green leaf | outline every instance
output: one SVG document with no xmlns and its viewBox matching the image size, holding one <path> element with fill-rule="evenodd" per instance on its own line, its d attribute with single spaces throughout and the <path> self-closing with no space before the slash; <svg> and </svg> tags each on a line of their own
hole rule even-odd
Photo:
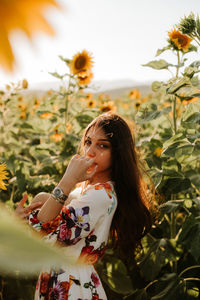
<svg viewBox="0 0 200 300">
<path fill-rule="evenodd" d="M 122 261 L 114 257 L 110 257 L 109 261 L 106 264 L 107 274 L 102 274 L 102 278 L 109 286 L 112 290 L 118 293 L 123 294 L 128 294 L 133 292 L 133 289 L 131 279 L 127 274 L 127 270 L 125 265 L 124 265 Z"/>
<path fill-rule="evenodd" d="M 168 88 L 167 88 L 166 92 L 169 94 L 173 94 L 178 91 L 181 87 L 186 86 L 191 86 L 191 82 L 189 78 L 188 77 L 184 77 L 180 79 L 179 79 Z"/>
<path fill-rule="evenodd" d="M 168 240 L 163 238 L 155 241 L 154 242 L 148 251 L 145 256 L 139 264 L 141 270 L 145 279 L 150 280 L 154 280 L 157 276 L 162 268 L 162 267 L 168 263 L 168 260 L 172 261 L 176 261 L 177 257 L 179 255 L 176 249 L 172 243 Z"/>
<path fill-rule="evenodd" d="M 191 183 L 189 179 L 187 178 L 179 177 L 176 177 L 172 178 L 168 178 L 165 180 L 163 180 L 161 190 L 164 195 L 169 195 L 179 193 L 188 189 L 191 187 Z"/>
<path fill-rule="evenodd" d="M 141 124 L 143 124 L 157 119 L 163 115 L 164 114 L 168 114 L 168 113 L 171 109 L 171 107 L 167 107 L 162 110 L 157 110 L 157 106 L 152 104 L 150 107 L 147 107 L 141 111 L 138 112 L 136 116 L 136 123 Z"/>
<path fill-rule="evenodd" d="M 39 235 L 32 231 L 31 229 L 15 216 L 13 212 L 6 209 L 4 205 L 0 204 L 0 241 L 1 239 L 0 248 L 0 272 L 8 274 L 16 274 L 16 271 L 21 273 L 21 275 L 25 274 L 29 275 L 37 273 L 44 267 L 49 267 L 54 265 L 59 266 L 63 265 L 64 261 L 66 263 L 73 262 L 73 258 L 66 255 L 61 249 L 51 246 L 43 241 Z"/>
<path fill-rule="evenodd" d="M 159 70 L 162 69 L 168 69 L 168 68 L 170 65 L 167 61 L 163 60 L 153 60 L 155 61 L 150 61 L 149 63 L 141 65 L 144 66 L 151 67 L 151 68 Z"/>
<path fill-rule="evenodd" d="M 157 294 L 152 297 L 151 300 L 164 300 L 181 299 L 185 299 L 181 297 L 184 297 L 184 284 L 181 279 L 176 275 L 178 274 L 172 273 L 168 274 L 166 273 L 160 278 L 156 284 L 156 288 Z"/>
<path fill-rule="evenodd" d="M 158 81 L 154 81 L 151 86 L 152 91 L 156 92 L 160 90 L 159 89 L 163 86 L 163 82 Z"/>
<path fill-rule="evenodd" d="M 59 79 L 63 79 L 65 76 L 66 75 L 61 75 L 56 72 L 47 72 L 54 77 L 55 77 Z"/>
<path fill-rule="evenodd" d="M 63 61 L 68 65 L 70 64 L 71 60 L 63 57 L 64 56 L 59 55 L 59 58 Z"/>
<path fill-rule="evenodd" d="M 184 122 L 189 123 L 191 123 L 200 124 L 200 112 L 195 112 L 197 113 L 194 113 L 191 115 L 186 119 L 185 120 Z"/>
<path fill-rule="evenodd" d="M 188 119 L 194 114 L 195 114 L 200 111 L 200 103 L 190 103 L 187 107 L 187 108 L 184 113 L 182 117 L 182 123 L 187 122 Z"/>
<path fill-rule="evenodd" d="M 195 73 L 199 72 L 198 68 L 197 67 L 193 67 L 189 66 L 190 67 L 186 67 L 184 71 L 183 76 L 188 76 L 186 77 L 192 78 L 193 77 Z"/>
<path fill-rule="evenodd" d="M 146 289 L 141 289 L 134 291 L 134 293 L 133 293 L 128 297 L 125 299 L 130 300 L 134 300 L 132 299 L 139 300 L 151 300 L 151 297 L 147 294 Z"/>
<path fill-rule="evenodd" d="M 82 128 L 88 127 L 87 126 L 93 119 L 94 118 L 87 114 L 79 114 L 81 115 L 77 115 L 76 118 L 76 119 L 81 127 Z"/>
<path fill-rule="evenodd" d="M 162 213 L 166 214 L 164 213 L 170 213 L 176 211 L 178 209 L 180 209 L 180 207 L 183 207 L 184 201 L 185 200 L 171 200 L 169 201 L 168 201 L 165 203 L 159 206 L 159 208 L 162 212 Z"/>
<path fill-rule="evenodd" d="M 156 56 L 158 56 L 164 52 L 165 51 L 170 49 L 172 47 L 169 45 L 162 48 L 163 49 L 158 49 L 156 53 Z"/>
<path fill-rule="evenodd" d="M 200 224 L 198 220 L 196 219 L 195 219 L 193 215 L 189 215 L 191 216 L 188 216 L 183 224 L 181 233 L 180 234 L 178 240 L 178 242 L 183 243 L 190 253 L 191 253 L 197 262 L 200 257 L 200 253 L 199 248 L 200 250 Z"/>
</svg>

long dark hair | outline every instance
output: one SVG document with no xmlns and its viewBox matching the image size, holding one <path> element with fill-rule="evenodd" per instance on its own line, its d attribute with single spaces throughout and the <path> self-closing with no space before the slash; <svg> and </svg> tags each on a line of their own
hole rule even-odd
<svg viewBox="0 0 200 300">
<path fill-rule="evenodd" d="M 136 153 L 135 144 L 130 128 L 125 120 L 117 114 L 104 113 L 93 120 L 88 126 L 85 131 L 83 138 L 91 127 L 96 126 L 103 129 L 104 132 L 111 143 L 112 159 L 111 179 L 114 183 L 118 201 L 118 205 L 112 221 L 111 230 L 111 238 L 114 248 L 117 248 L 121 256 L 128 257 L 134 256 L 136 248 L 140 245 L 141 238 L 151 229 L 152 223 L 152 219 L 149 210 L 149 206 L 147 194 L 144 188 L 143 182 Z"/>
</svg>

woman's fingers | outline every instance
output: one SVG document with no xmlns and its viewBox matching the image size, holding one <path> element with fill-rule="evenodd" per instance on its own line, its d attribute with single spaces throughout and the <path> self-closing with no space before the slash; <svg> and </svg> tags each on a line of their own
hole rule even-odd
<svg viewBox="0 0 200 300">
<path fill-rule="evenodd" d="M 44 204 L 41 202 L 34 202 L 36 203 L 32 203 L 24 209 L 27 213 L 32 211 L 33 210 L 37 208 L 39 208 Z"/>
<path fill-rule="evenodd" d="M 23 197 L 19 202 L 18 206 L 23 207 L 24 207 L 24 205 L 26 202 L 28 198 L 28 194 L 26 192 Z"/>
</svg>

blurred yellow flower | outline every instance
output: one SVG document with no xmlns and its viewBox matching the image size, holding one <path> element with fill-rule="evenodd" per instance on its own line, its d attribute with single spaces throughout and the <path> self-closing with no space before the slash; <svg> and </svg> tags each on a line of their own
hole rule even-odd
<svg viewBox="0 0 200 300">
<path fill-rule="evenodd" d="M 92 99 L 93 95 L 92 93 L 87 93 L 86 96 L 87 101 L 88 100 Z"/>
<path fill-rule="evenodd" d="M 95 100 L 91 99 L 89 99 L 87 103 L 87 107 L 91 108 L 96 107 L 96 103 Z"/>
<path fill-rule="evenodd" d="M 110 111 L 114 113 L 117 111 L 117 107 L 115 105 L 113 101 L 109 101 L 104 103 L 100 106 L 100 110 L 103 112 L 107 112 Z"/>
<path fill-rule="evenodd" d="M 141 98 L 141 93 L 138 91 L 140 90 L 134 89 L 130 91 L 129 94 L 129 98 L 133 99 L 137 99 Z"/>
<path fill-rule="evenodd" d="M 40 100 L 36 98 L 34 102 L 34 109 L 37 109 L 40 105 Z"/>
<path fill-rule="evenodd" d="M 123 103 L 119 104 L 122 105 L 120 106 L 127 110 L 128 108 L 129 110 L 130 105 L 127 103 Z"/>
<path fill-rule="evenodd" d="M 163 149 L 164 148 L 158 147 L 154 150 L 154 154 L 158 157 L 160 157 L 162 153 Z"/>
<path fill-rule="evenodd" d="M 137 103 L 136 101 L 134 105 L 136 109 L 139 109 L 141 105 L 142 101 L 141 103 L 141 100 L 138 100 Z"/>
<path fill-rule="evenodd" d="M 55 141 L 55 142 L 59 142 L 62 141 L 64 134 L 63 133 L 59 133 L 56 131 L 57 132 L 49 137 Z"/>
<path fill-rule="evenodd" d="M 24 113 L 27 109 L 27 106 L 25 104 L 21 103 L 19 104 L 18 105 L 19 109 L 20 108 L 23 113 L 24 110 Z"/>
<path fill-rule="evenodd" d="M 0 29 L 0 64 L 5 70 L 9 71 L 13 71 L 15 63 L 15 59 L 10 41 L 10 34 L 15 30 L 21 30 L 31 39 L 34 33 L 39 31 L 51 35 L 55 34 L 52 28 L 47 21 L 44 16 L 44 9 L 48 7 L 53 6 L 58 8 L 61 6 L 54 0 L 5 0 L 0 0 L 0 20 L 1 24 Z"/>
<path fill-rule="evenodd" d="M 53 90 L 51 89 L 50 88 L 47 92 L 47 93 L 50 97 L 53 93 Z"/>
<path fill-rule="evenodd" d="M 75 75 L 80 72 L 84 71 L 89 70 L 91 69 L 93 65 L 93 61 L 92 60 L 93 58 L 90 53 L 89 53 L 85 50 L 81 51 L 83 52 L 79 52 L 76 54 L 74 56 L 70 62 L 69 66 L 70 68 L 71 73 Z"/>
<path fill-rule="evenodd" d="M 101 102 L 102 101 L 105 99 L 105 94 L 104 93 L 100 93 L 98 96 L 98 98 Z"/>
<path fill-rule="evenodd" d="M 28 87 L 28 81 L 25 79 L 23 79 L 22 83 L 22 87 L 23 89 L 27 89 Z"/>
<path fill-rule="evenodd" d="M 7 171 L 6 170 L 6 165 L 7 164 L 4 163 L 0 164 L 0 189 L 5 190 L 6 190 L 5 184 L 6 185 L 3 180 L 8 179 L 7 175 L 8 175 Z"/>
<path fill-rule="evenodd" d="M 20 115 L 20 119 L 25 120 L 26 118 L 26 112 L 24 111 L 22 111 Z"/>
<path fill-rule="evenodd" d="M 40 118 L 45 119 L 50 119 L 48 118 L 52 117 L 53 114 L 49 112 L 44 112 L 46 113 L 42 113 L 40 116 Z"/>
<path fill-rule="evenodd" d="M 93 73 L 89 70 L 85 71 L 84 71 L 77 74 L 77 77 L 79 81 L 79 83 L 78 81 L 79 85 L 86 85 L 90 83 L 92 78 L 93 78 Z"/>
<path fill-rule="evenodd" d="M 56 113 L 58 110 L 59 106 L 56 104 L 54 105 L 53 106 L 53 113 Z"/>
<path fill-rule="evenodd" d="M 169 35 L 170 40 L 177 49 L 185 51 L 188 51 L 189 45 L 190 47 L 190 43 L 192 40 L 193 39 L 184 34 L 183 34 L 178 30 L 176 30 L 175 28 L 170 31 L 172 32 L 168 32 L 168 37 Z"/>
<path fill-rule="evenodd" d="M 194 103 L 200 100 L 200 98 L 198 97 L 194 97 L 192 98 L 187 100 L 183 100 L 182 102 L 182 106 L 183 104 L 184 106 L 190 103 Z"/>
<path fill-rule="evenodd" d="M 19 102 L 23 100 L 23 97 L 22 96 L 18 96 L 17 100 L 19 101 Z"/>
</svg>

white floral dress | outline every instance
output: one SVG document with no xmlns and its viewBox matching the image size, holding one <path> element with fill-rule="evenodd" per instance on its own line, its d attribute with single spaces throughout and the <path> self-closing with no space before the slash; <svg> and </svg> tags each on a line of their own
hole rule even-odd
<svg viewBox="0 0 200 300">
<path fill-rule="evenodd" d="M 53 220 L 45 223 L 38 220 L 37 217 L 38 211 L 35 211 L 30 214 L 29 223 L 38 231 L 45 235 L 45 239 L 49 242 L 61 245 L 68 256 L 72 256 L 74 260 L 79 263 L 64 265 L 58 269 L 51 269 L 41 272 L 37 284 L 35 294 L 35 300 L 89 300 L 106 300 L 107 298 L 101 282 L 97 273 L 93 265 L 104 254 L 107 242 L 112 219 L 117 206 L 117 199 L 113 183 L 109 181 L 105 183 L 98 183 L 94 185 L 89 185 L 83 190 L 80 186 L 69 194 L 71 201 L 68 205 L 63 207 L 59 215 Z"/>
</svg>

